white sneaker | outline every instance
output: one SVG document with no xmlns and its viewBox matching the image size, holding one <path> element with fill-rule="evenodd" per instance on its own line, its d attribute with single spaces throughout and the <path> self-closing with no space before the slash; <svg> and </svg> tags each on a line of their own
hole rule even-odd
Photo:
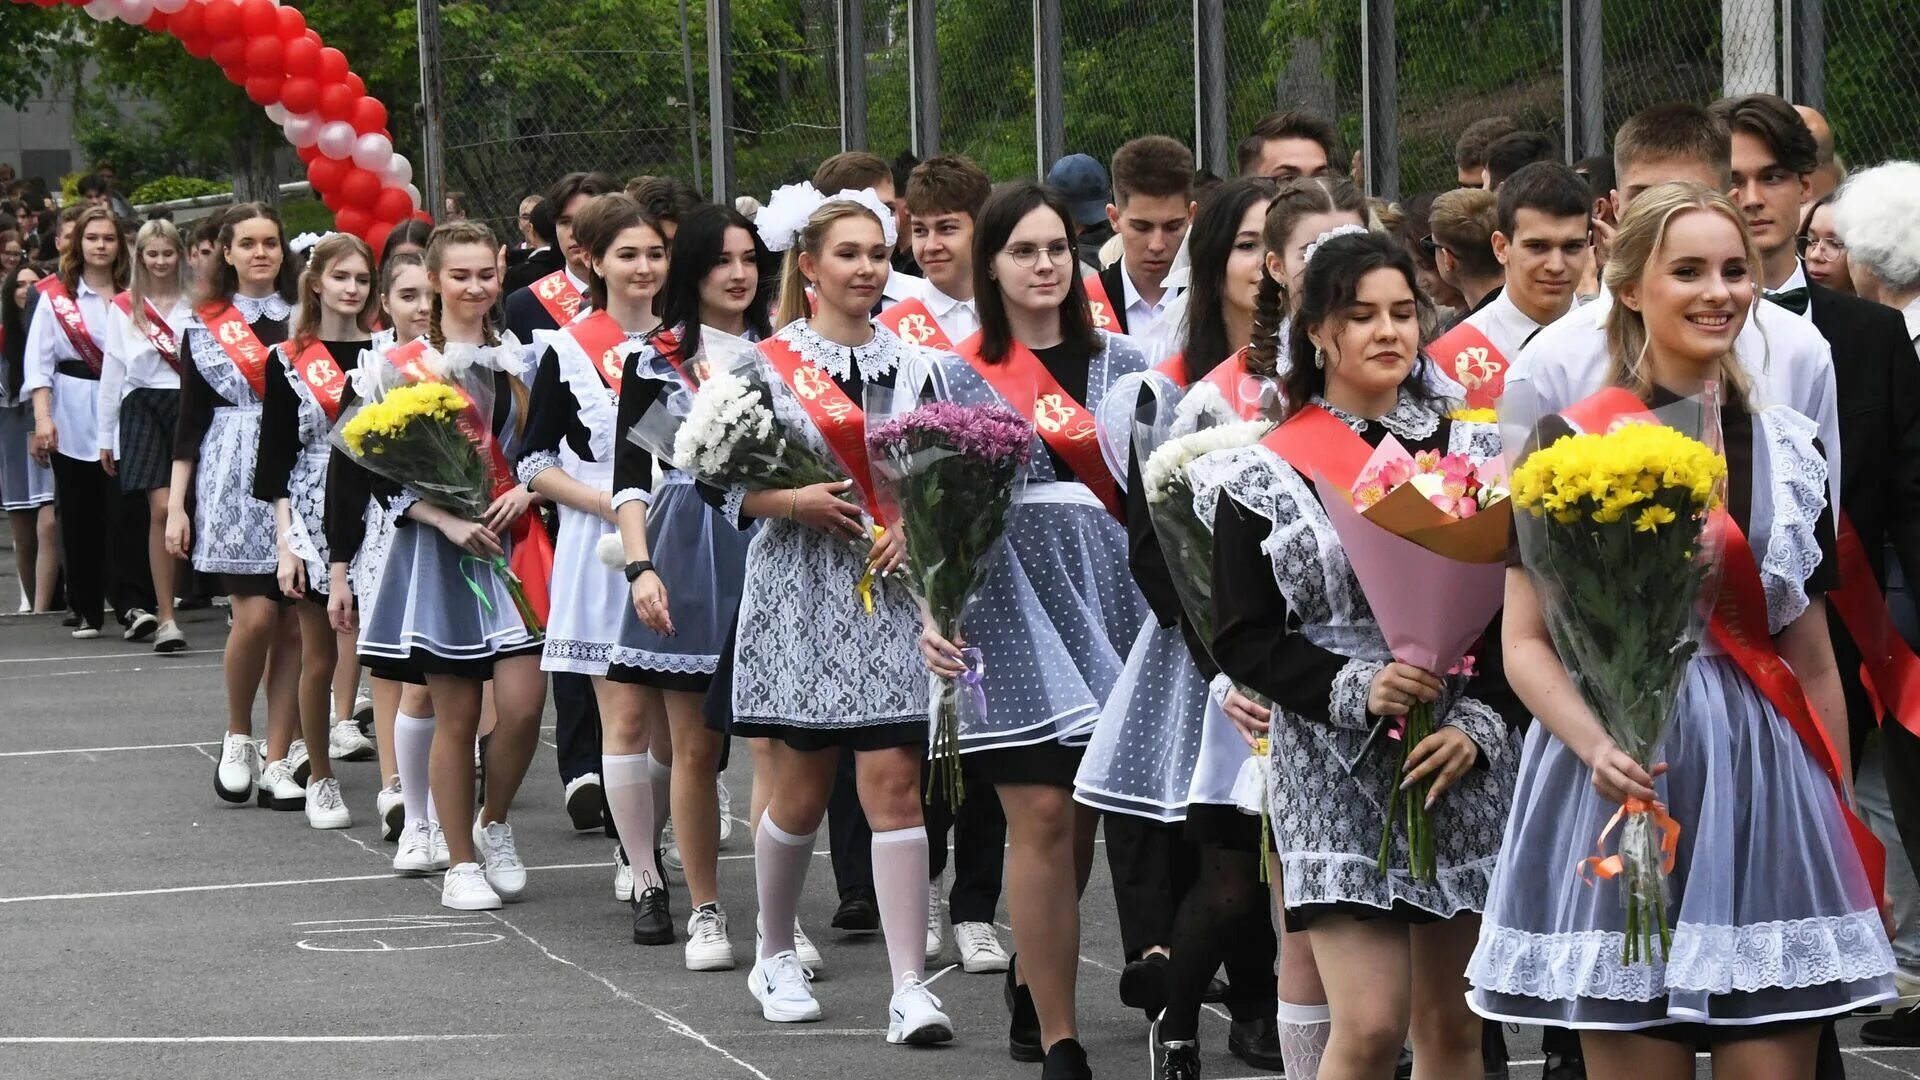
<svg viewBox="0 0 1920 1080">
<path fill-rule="evenodd" d="M 262 774 L 257 793 L 257 805 L 281 811 L 298 811 L 304 808 L 306 791 L 294 778 L 293 768 L 288 757 L 278 761 L 269 763 Z"/>
<path fill-rule="evenodd" d="M 216 767 L 216 795 L 228 803 L 244 804 L 253 796 L 261 770 L 256 744 L 247 736 L 229 733 L 223 738 L 221 758 Z"/>
<path fill-rule="evenodd" d="M 71 632 L 71 637 L 76 640 L 92 640 L 101 637 L 101 627 L 83 625 Z"/>
<path fill-rule="evenodd" d="M 482 825 L 477 818 L 472 830 L 476 853 L 483 862 L 487 882 L 502 900 L 518 900 L 526 888 L 526 872 L 523 863 L 518 855 L 511 825 L 503 822 L 495 822 Z"/>
<path fill-rule="evenodd" d="M 731 970 L 736 966 L 731 944 L 727 936 L 727 918 L 717 903 L 696 907 L 689 919 L 687 926 L 688 941 L 685 947 L 685 965 L 688 971 L 714 971 Z"/>
<path fill-rule="evenodd" d="M 719 822 L 719 844 L 723 849 L 731 837 L 735 823 L 731 813 L 731 796 L 723 776 L 716 776 L 716 782 Z"/>
<path fill-rule="evenodd" d="M 376 755 L 374 745 L 360 730 L 353 720 L 335 722 L 329 730 L 328 753 L 332 760 L 357 761 L 366 760 Z"/>
<path fill-rule="evenodd" d="M 153 651 L 157 653 L 168 654 L 185 651 L 189 646 L 184 634 L 173 620 L 161 622 L 154 638 Z"/>
<path fill-rule="evenodd" d="M 955 934 L 963 969 L 968 973 L 985 973 L 1006 972 L 1011 960 L 998 939 L 992 924 L 981 922 L 964 922 L 955 924 Z"/>
<path fill-rule="evenodd" d="M 684 874 L 684 863 L 677 845 L 677 837 L 673 819 L 669 816 L 662 830 L 661 841 L 662 848 L 661 861 L 663 870 Z"/>
<path fill-rule="evenodd" d="M 305 803 L 305 813 L 310 827 L 323 830 L 349 828 L 352 823 L 351 815 L 341 794 L 337 778 L 327 777 L 312 782 L 307 789 Z"/>
<path fill-rule="evenodd" d="M 309 759 L 309 752 L 304 739 L 294 739 L 290 745 L 286 759 L 292 772 L 295 782 L 304 787 L 310 778 L 311 769 Z"/>
<path fill-rule="evenodd" d="M 382 840 L 392 842 L 400 836 L 405 824 L 404 800 L 400 781 L 396 776 L 389 785 L 379 791 L 376 797 L 377 816 L 381 819 L 383 827 Z"/>
<path fill-rule="evenodd" d="M 496 910 L 502 907 L 502 899 L 491 886 L 481 868 L 476 863 L 462 863 L 448 869 L 443 880 L 442 906 L 450 909 L 471 911 Z"/>
<path fill-rule="evenodd" d="M 792 951 L 785 951 L 771 958 L 757 961 L 749 977 L 750 990 L 762 1006 L 763 1017 L 770 1022 L 783 1023 L 818 1021 L 822 1015 L 819 1004 L 811 995 L 801 963 Z"/>
<path fill-rule="evenodd" d="M 614 896 L 620 903 L 631 903 L 634 891 L 634 878 L 631 864 L 627 858 L 622 845 L 616 845 L 615 857 Z"/>
<path fill-rule="evenodd" d="M 568 815 L 575 830 L 584 832 L 602 829 L 605 819 L 604 794 L 601 779 L 598 773 L 586 773 L 568 782 L 564 790 L 564 800 Z"/>
<path fill-rule="evenodd" d="M 886 1038 L 888 1043 L 927 1046 L 948 1042 L 954 1038 L 952 1021 L 940 1008 L 941 1003 L 916 976 L 908 974 L 892 997 L 889 1009 L 889 1026 Z"/>
<path fill-rule="evenodd" d="M 450 865 L 450 854 L 442 827 L 439 822 L 430 820 L 427 824 L 428 832 L 429 854 L 432 870 L 438 871 L 448 869 Z"/>
<path fill-rule="evenodd" d="M 793 951 L 808 978 L 815 977 L 823 966 L 823 960 L 818 949 L 796 922 Z M 755 955 L 760 954 L 763 937 L 763 924 L 760 917 L 756 914 L 755 933 Z"/>
<path fill-rule="evenodd" d="M 930 962 L 939 957 L 944 949 L 944 934 L 940 900 L 937 889 L 939 883 L 935 882 L 929 887 L 925 947 L 925 958 Z"/>
<path fill-rule="evenodd" d="M 398 873 L 409 876 L 423 876 L 436 869 L 430 837 L 430 824 L 424 820 L 407 821 L 399 837 L 398 850 L 393 860 L 393 869 Z"/>
<path fill-rule="evenodd" d="M 160 621 L 153 615 L 142 609 L 134 608 L 127 611 L 127 622 L 122 639 L 128 642 L 142 642 L 153 636 L 160 626 Z"/>
</svg>

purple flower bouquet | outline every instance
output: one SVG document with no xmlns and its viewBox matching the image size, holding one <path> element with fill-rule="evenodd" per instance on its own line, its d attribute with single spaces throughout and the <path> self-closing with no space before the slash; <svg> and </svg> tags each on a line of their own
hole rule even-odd
<svg viewBox="0 0 1920 1080">
<path fill-rule="evenodd" d="M 873 478 L 882 498 L 895 504 L 906 547 L 905 577 L 936 631 L 950 640 L 957 638 L 968 603 L 985 582 L 995 550 L 1005 534 L 1016 490 L 1032 448 L 1033 426 L 1005 407 L 935 401 L 906 412 L 868 433 Z M 936 688 L 931 753 L 942 761 L 943 775 L 954 803 L 963 797 L 958 749 L 964 709 L 984 709 L 979 652 L 967 649 L 969 672 L 959 680 L 969 688 L 965 700 L 952 682 Z"/>
</svg>

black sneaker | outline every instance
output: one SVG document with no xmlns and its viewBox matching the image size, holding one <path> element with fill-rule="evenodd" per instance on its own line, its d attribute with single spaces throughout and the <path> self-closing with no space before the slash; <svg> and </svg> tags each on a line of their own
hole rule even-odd
<svg viewBox="0 0 1920 1080">
<path fill-rule="evenodd" d="M 1200 1080 L 1201 1074 L 1200 1055 L 1196 1044 L 1192 1042 L 1162 1043 L 1155 1041 L 1151 1048 L 1152 1057 L 1151 1074 L 1152 1080 Z"/>
<path fill-rule="evenodd" d="M 877 932 L 880 927 L 879 915 L 874 898 L 865 892 L 853 892 L 844 897 L 831 921 L 831 928 L 851 934 L 868 934 Z"/>
<path fill-rule="evenodd" d="M 1004 980 L 1004 1000 L 1010 1015 L 1008 1047 L 1010 1059 L 1021 1062 L 1034 1063 L 1047 1060 L 1047 1055 L 1041 1044 L 1041 1032 L 1036 1010 L 1029 989 L 1025 986 L 1016 984 L 1016 963 L 1010 961 Z"/>
<path fill-rule="evenodd" d="M 639 891 L 632 903 L 633 921 L 633 940 L 636 944 L 649 945 L 668 945 L 675 942 L 675 933 L 669 909 L 669 895 L 664 888 L 656 885 Z"/>
<path fill-rule="evenodd" d="M 1228 1050 L 1231 1055 L 1253 1068 L 1275 1072 L 1283 1071 L 1283 1062 L 1275 1017 L 1261 1017 L 1246 1021 L 1233 1021 L 1229 1027 Z"/>
<path fill-rule="evenodd" d="M 1040 1080 L 1092 1080 L 1093 1075 L 1085 1051 L 1075 1039 L 1060 1039 L 1046 1053 Z"/>
<path fill-rule="evenodd" d="M 1167 966 L 1170 958 L 1162 954 L 1149 953 L 1136 960 L 1127 963 L 1121 974 L 1119 982 L 1119 995 L 1122 1003 L 1128 1007 L 1142 1010 L 1150 1021 L 1165 1010 L 1167 999 Z"/>
<path fill-rule="evenodd" d="M 1860 1029 L 1860 1036 L 1865 1043 L 1876 1046 L 1899 1047 L 1920 1047 L 1920 1004 L 1895 1011 L 1891 1015 L 1866 1021 Z"/>
<path fill-rule="evenodd" d="M 124 626 L 123 639 L 128 642 L 142 642 L 152 637 L 159 628 L 160 622 L 154 615 L 142 609 L 135 608 L 129 610 L 123 618 Z"/>
</svg>

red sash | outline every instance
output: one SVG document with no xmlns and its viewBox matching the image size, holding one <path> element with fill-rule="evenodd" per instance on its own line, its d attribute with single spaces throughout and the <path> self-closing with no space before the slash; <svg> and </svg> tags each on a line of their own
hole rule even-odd
<svg viewBox="0 0 1920 1080">
<path fill-rule="evenodd" d="M 201 309 L 200 315 L 207 329 L 245 379 L 258 399 L 265 401 L 265 378 L 270 350 L 262 343 L 235 306 L 227 302 L 221 311 L 216 311 L 210 307 Z"/>
<path fill-rule="evenodd" d="M 551 606 L 550 584 L 554 555 L 552 544 L 536 513 L 530 510 L 512 525 L 509 567 L 521 582 L 526 597 L 543 626 L 549 620 Z M 490 497 L 497 498 L 519 484 L 492 432 L 490 418 L 482 416 L 477 404 L 455 384 L 447 384 L 466 401 L 456 425 L 487 461 Z M 421 362 L 429 343 L 421 338 L 389 351 L 386 358 L 411 383 L 439 380 Z"/>
<path fill-rule="evenodd" d="M 1184 352 L 1175 354 L 1155 367 L 1153 371 L 1170 379 L 1183 388 L 1186 384 L 1186 368 Z"/>
<path fill-rule="evenodd" d="M 178 374 L 181 370 L 178 354 L 178 345 L 172 330 L 149 300 L 143 300 L 143 313 L 146 321 L 145 336 L 162 359 Z M 113 298 L 114 305 L 133 322 L 131 308 L 131 297 L 129 292 L 121 292 Z"/>
<path fill-rule="evenodd" d="M 44 301 L 48 303 L 74 350 L 97 378 L 105 364 L 103 352 L 87 327 L 82 313 L 64 285 L 56 275 L 49 275 L 40 279 L 35 286 Z"/>
<path fill-rule="evenodd" d="M 339 421 L 348 374 L 335 360 L 323 342 L 316 340 L 312 341 L 296 355 L 291 355 L 291 341 L 282 350 L 291 357 L 290 367 L 308 389 L 330 423 Z"/>
<path fill-rule="evenodd" d="M 877 320 L 908 344 L 925 346 L 949 352 L 954 351 L 954 346 L 924 303 L 920 298 L 909 298 L 882 311 Z"/>
<path fill-rule="evenodd" d="M 1249 400 L 1243 389 L 1248 380 L 1258 378 L 1250 373 L 1245 365 L 1246 349 L 1242 348 L 1234 353 L 1203 377 L 1202 381 L 1212 385 L 1218 390 L 1237 415 L 1248 421 L 1259 419 L 1262 415 L 1258 399 Z"/>
<path fill-rule="evenodd" d="M 1108 296 L 1100 276 L 1097 272 L 1082 279 L 1090 314 L 1094 328 L 1117 333 L 1123 333 L 1114 314 L 1114 306 Z"/>
<path fill-rule="evenodd" d="M 1901 726 L 1920 736 L 1920 661 L 1893 624 L 1884 593 L 1874 577 L 1868 556 L 1849 518 L 1843 512 L 1838 520 L 1839 587 L 1828 594 L 1829 601 L 1862 655 L 1861 678 L 1879 722 L 1889 713 Z"/>
<path fill-rule="evenodd" d="M 583 296 L 570 280 L 564 269 L 552 273 L 534 282 L 531 287 L 534 296 L 556 322 L 557 326 L 565 327 L 575 318 L 585 301 Z"/>
<path fill-rule="evenodd" d="M 1739 525 L 1722 509 L 1708 517 L 1708 541 L 1720 555 L 1720 579 L 1708 633 L 1788 723 L 1805 749 L 1832 782 L 1838 795 L 1846 791 L 1835 748 L 1807 699 L 1799 680 L 1778 654 L 1770 632 L 1764 588 L 1752 551 Z M 1648 412 L 1638 397 L 1619 387 L 1599 392 L 1561 413 L 1584 431 L 1601 432 L 1616 421 Z M 1842 798 L 1840 808 L 1877 902 L 1884 888 L 1885 848 Z"/>
<path fill-rule="evenodd" d="M 959 353 L 992 388 L 1018 411 L 1033 418 L 1038 436 L 1064 461 L 1078 480 L 1087 486 L 1117 520 L 1125 522 L 1125 503 L 1098 445 L 1098 425 L 1092 413 L 1063 389 L 1031 349 L 1014 340 L 1005 359 L 999 364 L 988 363 L 979 355 L 983 334 L 976 334 L 960 344 Z"/>
<path fill-rule="evenodd" d="M 770 338 L 757 345 L 761 352 L 794 393 L 809 417 L 855 485 L 869 513 L 878 524 L 887 524 L 872 480 L 868 453 L 865 440 L 866 422 L 863 409 L 852 401 L 831 375 L 803 359 L 798 352 L 777 338 Z"/>
<path fill-rule="evenodd" d="M 696 390 L 708 375 L 708 362 L 703 360 L 696 362 L 690 371 L 681 354 L 683 344 L 673 331 L 663 328 L 655 333 L 651 342 L 660 357 L 668 363 L 680 378 L 684 386 L 690 390 Z"/>
<path fill-rule="evenodd" d="M 1311 483 L 1317 475 L 1349 492 L 1373 455 L 1373 449 L 1345 423 L 1317 405 L 1307 405 L 1295 413 L 1262 440 L 1263 445 L 1280 457 Z"/>
<path fill-rule="evenodd" d="M 569 325 L 566 330 L 616 395 L 621 391 L 623 356 L 619 347 L 626 342 L 626 331 L 606 312 L 595 312 Z"/>
<path fill-rule="evenodd" d="M 1491 408 L 1503 392 L 1508 361 L 1485 335 L 1470 323 L 1463 321 L 1429 345 L 1429 354 L 1442 371 L 1462 384 L 1467 390 L 1466 404 L 1473 408 Z"/>
</svg>

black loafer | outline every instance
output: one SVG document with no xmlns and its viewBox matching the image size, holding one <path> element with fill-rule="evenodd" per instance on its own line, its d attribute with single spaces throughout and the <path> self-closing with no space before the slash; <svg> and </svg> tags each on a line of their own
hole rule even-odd
<svg viewBox="0 0 1920 1080">
<path fill-rule="evenodd" d="M 878 932 L 880 926 L 879 914 L 874 899 L 862 893 L 854 893 L 843 898 L 830 923 L 832 928 L 850 934 L 866 934 Z"/>
<path fill-rule="evenodd" d="M 647 945 L 669 945 L 675 942 L 675 933 L 669 909 L 669 896 L 664 888 L 654 886 L 638 893 L 632 902 L 633 922 L 633 939 L 636 944 Z"/>
<path fill-rule="evenodd" d="M 1230 1024 L 1228 1042 L 1229 1053 L 1249 1066 L 1266 1071 L 1280 1072 L 1284 1069 L 1277 1029 L 1277 1020 L 1270 1016 L 1245 1021 L 1235 1021 Z"/>
<path fill-rule="evenodd" d="M 1041 1080 L 1092 1080 L 1093 1075 L 1085 1051 L 1075 1039 L 1060 1039 L 1045 1054 Z"/>
<path fill-rule="evenodd" d="M 1040 1026 L 1029 988 L 1016 984 L 1016 964 L 1011 960 L 1005 976 L 1003 997 L 1010 1014 L 1008 1041 L 1009 1056 L 1012 1060 L 1028 1063 L 1045 1062 L 1049 1058 L 1041 1043 Z"/>
</svg>

